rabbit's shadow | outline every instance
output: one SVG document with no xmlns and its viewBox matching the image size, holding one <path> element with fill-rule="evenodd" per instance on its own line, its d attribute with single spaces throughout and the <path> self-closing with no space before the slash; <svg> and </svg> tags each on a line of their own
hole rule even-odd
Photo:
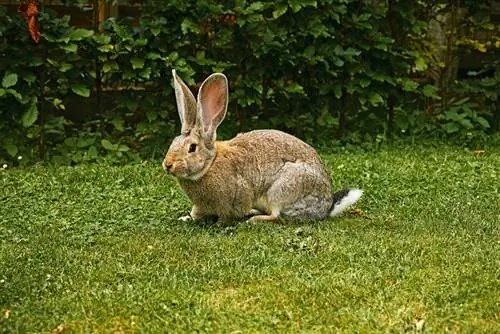
<svg viewBox="0 0 500 334">
<path fill-rule="evenodd" d="M 240 229 L 264 228 L 265 229 L 269 228 L 276 229 L 299 229 L 312 227 L 324 224 L 327 224 L 332 221 L 330 217 L 322 220 L 300 221 L 291 221 L 279 220 L 271 222 L 249 222 L 247 217 L 239 219 L 224 220 L 220 219 L 216 216 L 211 216 L 196 220 L 190 220 L 185 223 L 189 224 L 193 228 L 194 228 L 211 233 L 218 234 L 232 234 Z"/>
<path fill-rule="evenodd" d="M 212 230 L 216 231 L 219 230 L 221 231 L 227 229 L 234 229 L 241 225 L 248 224 L 247 218 L 235 219 L 221 219 L 216 216 L 207 216 L 197 220 L 188 220 L 187 223 L 193 227 L 196 227 L 205 230 Z"/>
</svg>

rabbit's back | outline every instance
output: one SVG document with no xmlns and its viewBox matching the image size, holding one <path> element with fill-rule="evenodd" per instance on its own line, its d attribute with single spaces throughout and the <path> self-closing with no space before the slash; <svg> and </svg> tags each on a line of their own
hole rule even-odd
<svg viewBox="0 0 500 334">
<path fill-rule="evenodd" d="M 235 165 L 244 169 L 245 166 L 256 168 L 246 170 L 251 174 L 257 172 L 261 178 L 273 180 L 273 177 L 286 162 L 294 162 L 298 161 L 306 163 L 318 169 L 318 172 L 322 172 L 327 175 L 320 158 L 316 151 L 309 145 L 298 138 L 294 136 L 278 130 L 256 130 L 243 133 L 228 141 L 219 142 L 218 154 L 221 158 L 231 154 L 231 160 Z"/>
<path fill-rule="evenodd" d="M 220 144 L 234 146 L 243 149 L 254 150 L 255 155 L 270 160 L 277 157 L 284 158 L 297 159 L 310 161 L 312 163 L 320 162 L 317 152 L 309 145 L 293 135 L 277 130 L 254 130 L 249 132 L 239 134 L 234 138 L 228 141 L 220 142 Z"/>
</svg>

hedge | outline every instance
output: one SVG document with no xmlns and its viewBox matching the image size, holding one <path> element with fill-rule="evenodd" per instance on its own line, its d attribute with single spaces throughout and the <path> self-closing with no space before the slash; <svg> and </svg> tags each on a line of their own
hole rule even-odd
<svg viewBox="0 0 500 334">
<path fill-rule="evenodd" d="M 333 0 L 319 1 L 280 0 L 276 1 L 197 1 L 143 2 L 138 16 L 111 18 L 90 29 L 72 26 L 68 16 L 60 16 L 48 6 L 41 6 L 37 19 L 41 35 L 38 44 L 31 37 L 26 23 L 20 14 L 0 5 L 0 134 L 0 163 L 26 163 L 41 160 L 67 164 L 104 160 L 116 163 L 161 156 L 179 129 L 170 72 L 173 67 L 194 91 L 202 80 L 212 72 L 224 72 L 230 81 L 230 102 L 228 116 L 221 129 L 220 138 L 226 138 L 251 128 L 280 128 L 311 142 L 328 145 L 343 143 L 383 142 L 391 138 L 432 136 L 451 139 L 461 143 L 484 143 L 498 128 L 498 107 L 500 27 L 490 21 L 491 3 L 487 1 L 426 2 L 403 0 Z M 457 56 L 469 54 L 486 55 L 484 63 L 457 75 Z M 486 38 L 474 36 L 473 31 L 487 31 Z"/>
</svg>

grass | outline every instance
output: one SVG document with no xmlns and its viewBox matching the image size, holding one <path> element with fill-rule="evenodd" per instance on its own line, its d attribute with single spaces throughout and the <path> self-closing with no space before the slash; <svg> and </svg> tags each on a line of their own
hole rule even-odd
<svg viewBox="0 0 500 334">
<path fill-rule="evenodd" d="M 100 165 L 52 168 L 40 166 L 22 170 L 0 170 L 0 332 L 301 332 L 414 332 L 500 332 L 500 247 L 499 155 L 489 152 L 477 157 L 473 152 L 450 148 L 435 149 L 407 147 L 370 153 L 347 153 L 323 156 L 336 186 L 360 186 L 366 191 L 356 210 L 337 218 L 308 224 L 238 224 L 228 226 L 206 223 L 184 223 L 176 219 L 189 211 L 189 203 L 172 178 L 165 176 L 159 164 L 149 163 L 119 167 Z"/>
</svg>

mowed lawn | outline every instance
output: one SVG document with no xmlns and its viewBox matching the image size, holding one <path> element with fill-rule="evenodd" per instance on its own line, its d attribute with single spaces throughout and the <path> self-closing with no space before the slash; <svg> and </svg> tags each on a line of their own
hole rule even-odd
<svg viewBox="0 0 500 334">
<path fill-rule="evenodd" d="M 474 152 L 456 148 L 401 147 L 374 152 L 346 152 L 323 156 L 336 187 L 355 186 L 365 189 L 365 195 L 353 210 L 337 218 L 308 223 L 250 224 L 243 222 L 228 226 L 207 222 L 182 222 L 177 218 L 188 213 L 190 204 L 174 180 L 163 173 L 159 162 L 119 167 L 102 165 L 54 168 L 39 166 L 23 169 L 0 169 L 0 333 L 21 332 L 153 332 L 220 332 L 224 333 L 315 332 L 371 333 L 375 332 L 486 333 L 500 332 L 500 157 L 493 149 L 477 156 Z"/>
</svg>

